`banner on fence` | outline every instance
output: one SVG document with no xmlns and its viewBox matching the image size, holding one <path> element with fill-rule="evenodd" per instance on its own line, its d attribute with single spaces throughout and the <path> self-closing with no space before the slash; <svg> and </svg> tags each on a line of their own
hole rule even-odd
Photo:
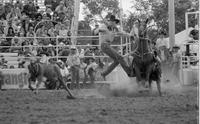
<svg viewBox="0 0 200 124">
<path fill-rule="evenodd" d="M 27 69 L 24 69 L 20 68 L 18 69 L 0 69 L 3 75 L 3 81 L 1 85 L 1 88 L 4 89 L 29 89 L 28 87 L 28 83 L 29 73 Z M 119 77 L 118 73 L 119 69 L 117 68 L 107 76 L 107 82 L 110 82 L 117 81 Z M 99 69 L 95 74 L 95 81 L 100 82 L 103 80 L 100 74 L 101 71 Z M 80 81 L 81 83 L 84 79 L 84 74 L 83 70 L 80 70 Z M 36 82 L 32 82 L 32 87 L 35 88 L 36 88 Z M 42 83 L 39 88 L 42 89 L 44 88 L 44 83 Z M 89 82 L 90 80 L 88 79 L 87 81 Z"/>
<path fill-rule="evenodd" d="M 29 73 L 27 69 L 3 69 L 1 70 L 0 71 L 2 72 L 3 76 L 2 89 L 28 89 L 28 81 Z M 34 88 L 35 86 L 35 84 L 31 84 L 33 85 Z"/>
</svg>

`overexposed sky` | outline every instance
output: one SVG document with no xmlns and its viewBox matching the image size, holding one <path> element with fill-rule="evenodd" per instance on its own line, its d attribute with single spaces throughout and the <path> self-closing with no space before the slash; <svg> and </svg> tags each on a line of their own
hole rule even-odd
<svg viewBox="0 0 200 124">
<path fill-rule="evenodd" d="M 128 14 L 129 11 L 132 11 L 131 6 L 134 4 L 130 2 L 134 0 L 122 0 L 122 3 L 123 13 Z M 83 20 L 84 15 L 83 14 L 83 4 L 81 3 L 80 7 L 79 20 Z"/>
<path fill-rule="evenodd" d="M 132 0 L 122 0 L 122 4 L 123 10 L 124 13 L 128 13 L 127 12 L 132 10 L 131 7 L 132 5 L 133 7 L 133 3 L 130 1 L 134 1 Z"/>
</svg>

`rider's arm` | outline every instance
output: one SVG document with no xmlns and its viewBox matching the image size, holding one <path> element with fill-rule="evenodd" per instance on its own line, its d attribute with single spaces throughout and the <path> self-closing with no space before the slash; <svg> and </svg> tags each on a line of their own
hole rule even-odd
<svg viewBox="0 0 200 124">
<path fill-rule="evenodd" d="M 129 36 L 130 36 L 130 34 L 125 32 L 126 31 L 121 31 L 114 34 L 118 35 Z"/>
<path fill-rule="evenodd" d="M 100 33 L 98 32 L 104 33 L 102 32 L 107 32 L 108 30 L 106 25 L 101 25 L 100 27 L 95 30 L 94 31 L 95 34 Z"/>
</svg>

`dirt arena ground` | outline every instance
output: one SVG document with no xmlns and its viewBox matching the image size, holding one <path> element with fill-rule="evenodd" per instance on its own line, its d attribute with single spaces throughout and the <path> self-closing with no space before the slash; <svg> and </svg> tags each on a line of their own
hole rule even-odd
<svg viewBox="0 0 200 124">
<path fill-rule="evenodd" d="M 109 88 L 104 86 L 94 89 L 74 90 L 73 93 L 78 99 L 72 100 L 67 99 L 67 92 L 62 90 L 58 91 L 53 91 L 41 90 L 37 95 L 32 92 L 28 90 L 12 90 L 0 91 L 0 124 L 197 124 L 199 121 L 198 115 L 199 111 L 198 100 L 198 85 L 188 86 L 184 86 L 179 82 L 175 81 L 172 74 L 170 71 L 163 74 L 167 77 L 170 77 L 170 82 L 162 82 L 161 86 L 162 88 L 163 95 L 161 98 L 158 94 L 156 86 L 156 83 L 153 83 L 153 93 L 147 92 L 139 93 L 135 82 L 126 80 L 129 78 L 125 77 L 123 79 L 123 73 L 120 73 L 120 77 L 115 85 L 111 85 Z"/>
<path fill-rule="evenodd" d="M 74 95 L 80 98 L 74 100 L 70 100 L 66 98 L 66 92 L 61 90 L 62 91 L 50 91 L 44 90 L 40 91 L 38 95 L 33 94 L 33 92 L 26 90 L 14 90 L 0 91 L 0 124 L 197 124 L 198 120 L 197 86 L 186 86 L 172 85 L 172 82 L 164 84 L 163 91 L 163 96 L 159 97 L 157 93 L 156 86 L 152 93 L 142 93 L 134 92 L 128 93 L 124 91 L 114 90 L 116 91 L 102 90 L 89 90 L 73 91 Z"/>
</svg>

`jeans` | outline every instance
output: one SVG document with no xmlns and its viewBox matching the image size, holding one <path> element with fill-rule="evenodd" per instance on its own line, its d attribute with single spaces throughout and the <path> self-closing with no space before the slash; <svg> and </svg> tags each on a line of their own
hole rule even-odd
<svg viewBox="0 0 200 124">
<path fill-rule="evenodd" d="M 79 74 L 79 66 L 77 65 L 75 65 L 71 67 L 71 81 L 72 85 L 75 84 L 75 81 L 76 83 L 79 88 L 79 77 L 80 79 Z"/>
<path fill-rule="evenodd" d="M 123 57 L 114 50 L 110 45 L 110 43 L 106 42 L 102 43 L 101 44 L 101 50 L 106 54 L 112 59 L 113 59 L 114 62 L 110 65 L 108 66 L 107 70 L 106 70 L 101 74 L 104 76 L 106 76 L 114 70 L 115 68 L 116 67 L 120 64 L 124 70 L 127 74 L 128 75 L 130 75 L 131 71 L 131 69 L 125 61 Z"/>
</svg>

